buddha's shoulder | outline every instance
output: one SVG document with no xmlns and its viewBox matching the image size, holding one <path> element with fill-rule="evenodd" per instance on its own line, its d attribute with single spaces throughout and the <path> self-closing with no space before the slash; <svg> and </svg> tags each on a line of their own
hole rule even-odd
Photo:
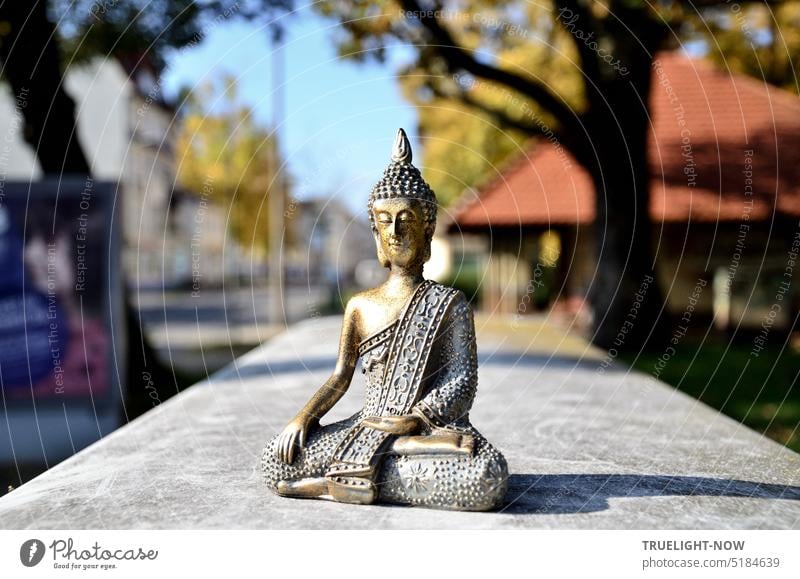
<svg viewBox="0 0 800 579">
<path fill-rule="evenodd" d="M 465 297 L 463 292 L 460 290 L 451 286 L 437 282 L 432 280 L 428 280 L 429 287 L 437 290 L 441 292 L 445 292 L 456 297 L 461 298 Z"/>
<path fill-rule="evenodd" d="M 364 290 L 353 295 L 349 300 L 346 307 L 346 312 L 351 313 L 367 313 L 376 308 L 386 308 L 386 299 L 381 286 Z M 451 309 L 453 307 L 470 309 L 469 301 L 463 291 L 437 282 L 429 281 L 428 286 L 429 291 L 434 289 L 445 295 L 450 296 Z"/>
<path fill-rule="evenodd" d="M 381 301 L 381 294 L 378 288 L 370 288 L 353 294 L 348 301 L 348 307 L 357 308 L 367 305 L 375 304 Z"/>
<path fill-rule="evenodd" d="M 430 287 L 438 290 L 438 291 L 446 293 L 452 296 L 455 301 L 461 301 L 468 302 L 467 298 L 463 291 L 457 288 L 444 284 L 430 280 L 428 282 Z"/>
<path fill-rule="evenodd" d="M 472 308 L 469 300 L 462 290 L 443 284 L 433 281 L 429 287 L 438 289 L 441 295 L 448 296 L 449 305 L 448 306 L 448 310 L 453 314 L 472 314 Z"/>
<path fill-rule="evenodd" d="M 355 293 L 347 302 L 345 314 L 369 314 L 371 310 L 382 307 L 383 300 L 382 295 L 377 288 L 372 288 Z"/>
</svg>

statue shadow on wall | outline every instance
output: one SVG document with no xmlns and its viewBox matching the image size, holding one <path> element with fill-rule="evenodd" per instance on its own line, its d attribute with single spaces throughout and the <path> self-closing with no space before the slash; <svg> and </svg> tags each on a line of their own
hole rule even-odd
<svg viewBox="0 0 800 579">
<path fill-rule="evenodd" d="M 562 474 L 554 475 L 510 474 L 504 504 L 498 512 L 513 514 L 565 514 L 588 513 L 609 509 L 609 498 L 620 498 L 679 496 L 704 496 L 800 500 L 800 487 L 759 483 L 739 480 L 684 476 L 612 474 Z"/>
</svg>

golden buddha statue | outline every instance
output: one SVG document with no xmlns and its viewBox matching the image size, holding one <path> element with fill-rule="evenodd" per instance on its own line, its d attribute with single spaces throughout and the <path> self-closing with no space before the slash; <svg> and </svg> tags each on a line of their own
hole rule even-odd
<svg viewBox="0 0 800 579">
<path fill-rule="evenodd" d="M 337 363 L 331 377 L 279 434 L 266 445 L 261 464 L 268 487 L 286 497 L 318 498 L 367 505 L 376 501 L 458 510 L 491 510 L 501 504 L 507 485 L 507 465 L 503 456 L 471 425 L 468 414 L 477 388 L 477 353 L 472 311 L 463 293 L 423 278 L 423 265 L 429 258 L 437 211 L 435 195 L 411 162 L 411 148 L 403 129 L 398 130 L 391 162 L 369 196 L 368 211 L 380 262 L 391 271 L 384 284 L 356 295 L 346 305 Z M 321 427 L 320 420 L 336 403 L 348 388 L 360 357 L 367 385 L 363 410 L 346 420 Z"/>
</svg>

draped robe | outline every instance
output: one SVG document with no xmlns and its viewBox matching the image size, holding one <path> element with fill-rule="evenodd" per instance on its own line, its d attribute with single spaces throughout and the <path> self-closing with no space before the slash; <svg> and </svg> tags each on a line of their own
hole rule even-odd
<svg viewBox="0 0 800 579">
<path fill-rule="evenodd" d="M 470 424 L 468 415 L 477 388 L 477 356 L 472 312 L 463 292 L 426 280 L 415 291 L 398 320 L 363 340 L 358 348 L 367 382 L 366 400 L 362 410 L 348 419 L 318 428 L 310 433 L 305 446 L 290 466 L 281 462 L 276 453 L 277 436 L 266 446 L 262 460 L 262 468 L 267 484 L 274 489 L 278 481 L 326 476 L 331 484 L 350 486 L 377 485 L 379 501 L 462 510 L 488 510 L 499 505 L 505 492 L 507 473 L 506 459 Z M 447 430 L 473 437 L 475 450 L 470 454 L 396 456 L 389 451 L 395 436 L 363 425 L 362 420 L 369 416 L 398 416 L 414 413 L 424 421 L 422 436 Z"/>
</svg>

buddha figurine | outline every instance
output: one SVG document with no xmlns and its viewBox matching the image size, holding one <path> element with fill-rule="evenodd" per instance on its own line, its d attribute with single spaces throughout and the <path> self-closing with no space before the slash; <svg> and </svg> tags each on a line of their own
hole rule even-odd
<svg viewBox="0 0 800 579">
<path fill-rule="evenodd" d="M 412 163 L 411 147 L 403 130 L 398 131 L 390 164 L 369 195 L 368 212 L 380 262 L 391 271 L 384 284 L 356 295 L 346 305 L 336 367 L 328 380 L 282 431 L 267 444 L 261 462 L 267 485 L 281 496 L 324 499 L 359 504 L 382 502 L 444 509 L 482 511 L 500 506 L 507 487 L 507 465 L 503 456 L 470 424 L 469 413 L 477 388 L 477 359 L 473 315 L 464 293 L 423 278 L 423 265 L 429 258 L 437 211 L 435 195 Z M 362 410 L 346 420 L 322 426 L 319 422 L 348 389 L 359 359 L 366 379 L 366 394 Z"/>
</svg>

